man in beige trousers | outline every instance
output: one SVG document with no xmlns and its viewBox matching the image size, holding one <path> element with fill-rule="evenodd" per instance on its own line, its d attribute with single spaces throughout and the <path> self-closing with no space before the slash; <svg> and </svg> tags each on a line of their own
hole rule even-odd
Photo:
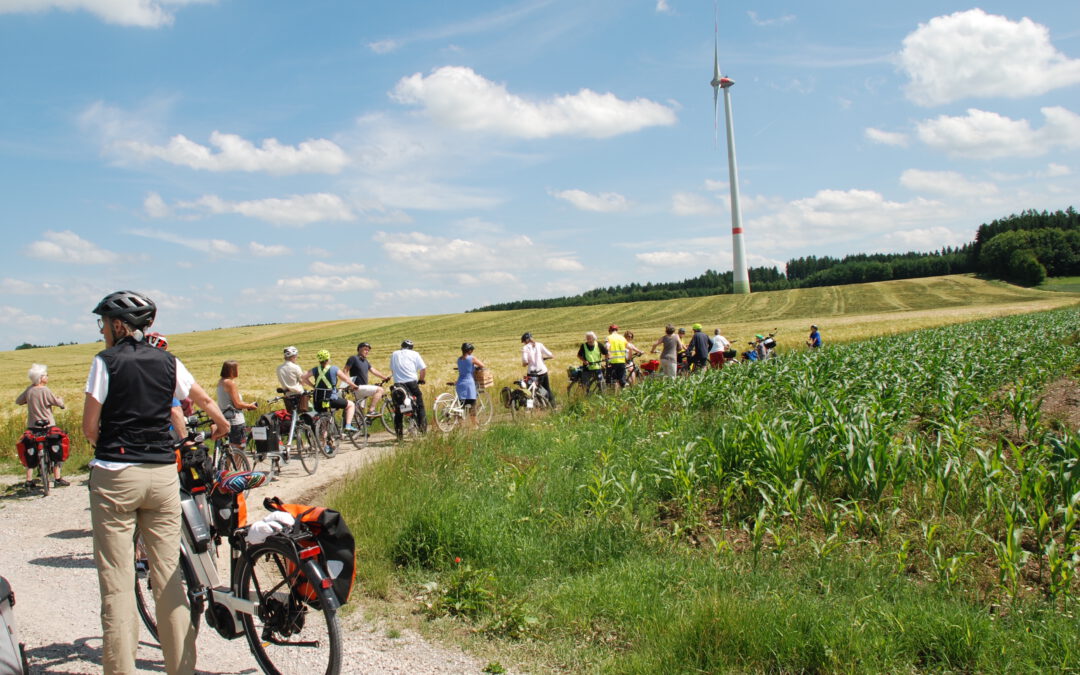
<svg viewBox="0 0 1080 675">
<path fill-rule="evenodd" d="M 86 386 L 82 431 L 95 449 L 90 476 L 90 505 L 95 559 L 100 587 L 103 637 L 102 664 L 105 675 L 134 675 L 139 629 L 134 590 L 134 529 L 138 526 L 147 553 L 156 605 L 158 632 L 167 674 L 188 675 L 195 671 L 195 634 L 179 565 L 181 516 L 178 478 L 170 426 L 173 401 L 189 397 L 209 414 L 215 425 L 214 438 L 224 436 L 230 428 L 218 407 L 174 355 L 145 343 L 143 331 L 153 323 L 157 306 L 146 296 L 128 290 L 107 295 L 94 310 L 107 348 L 93 359 Z"/>
</svg>

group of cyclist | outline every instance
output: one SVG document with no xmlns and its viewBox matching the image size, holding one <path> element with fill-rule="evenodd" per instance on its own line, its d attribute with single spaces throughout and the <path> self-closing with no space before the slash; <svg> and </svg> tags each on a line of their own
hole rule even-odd
<svg viewBox="0 0 1080 675">
<path fill-rule="evenodd" d="M 94 450 L 89 480 L 94 559 L 101 591 L 102 665 L 105 673 L 134 673 L 138 628 L 134 591 L 134 529 L 138 525 L 149 561 L 152 585 L 161 592 L 157 600 L 157 620 L 166 673 L 194 673 L 195 636 L 178 567 L 181 519 L 174 428 L 183 424 L 180 401 L 190 401 L 202 408 L 213 423 L 211 435 L 213 440 L 241 432 L 243 412 L 257 405 L 243 400 L 237 387 L 238 363 L 232 360 L 223 363 L 215 399 L 206 394 L 180 360 L 167 351 L 165 338 L 146 331 L 156 319 L 157 307 L 145 294 L 119 290 L 103 298 L 93 310 L 106 347 L 92 360 L 85 388 L 82 431 Z M 283 390 L 298 397 L 306 396 L 305 386 L 315 391 L 317 403 L 344 410 L 346 430 L 352 429 L 353 415 L 375 416 L 384 391 L 381 385 L 392 378 L 400 395 L 411 396 L 419 428 L 427 430 L 422 392 L 428 367 L 409 339 L 391 354 L 389 378 L 370 363 L 371 344 L 362 341 L 346 363 L 347 375 L 330 363 L 330 352 L 324 349 L 315 354 L 319 364 L 306 371 L 297 364 L 299 353 L 295 346 L 286 347 L 276 374 Z M 635 380 L 634 359 L 646 353 L 633 344 L 634 335 L 612 323 L 603 342 L 590 330 L 576 353 L 586 377 L 598 377 L 606 365 L 612 379 L 625 386 Z M 684 331 L 669 324 L 650 350 L 662 349 L 659 360 L 662 374 L 675 377 L 681 358 L 693 369 L 722 366 L 732 344 L 716 329 L 711 339 L 695 323 L 690 341 L 683 343 Z M 55 424 L 51 408 L 64 405 L 48 388 L 47 368 L 36 363 L 29 371 L 30 385 L 16 400 L 28 406 L 28 426 L 44 421 Z M 521 363 L 555 403 L 547 362 L 555 355 L 528 332 L 522 335 Z M 484 367 L 471 343 L 463 343 L 457 365 L 456 396 L 471 409 L 477 398 L 476 371 Z M 821 347 L 821 336 L 815 324 L 806 343 L 809 348 Z M 354 391 L 362 410 L 340 394 L 339 383 Z M 395 405 L 395 433 L 402 437 L 401 405 Z M 57 486 L 67 485 L 58 469 L 53 479 Z"/>
</svg>

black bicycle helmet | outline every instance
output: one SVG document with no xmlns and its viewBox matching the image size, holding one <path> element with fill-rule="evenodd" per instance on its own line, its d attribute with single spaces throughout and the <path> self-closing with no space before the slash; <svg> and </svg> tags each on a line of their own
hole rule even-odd
<svg viewBox="0 0 1080 675">
<path fill-rule="evenodd" d="M 462 343 L 461 349 L 463 353 L 466 353 L 474 350 L 475 348 L 473 344 L 469 342 Z"/>
<path fill-rule="evenodd" d="M 527 342 L 532 339 L 532 337 L 531 332 L 525 332 L 521 337 L 521 342 L 523 343 Z"/>
<path fill-rule="evenodd" d="M 358 351 L 363 348 L 368 347 L 366 348 L 371 348 L 371 344 L 367 342 L 360 342 L 357 346 Z"/>
<path fill-rule="evenodd" d="M 407 339 L 401 342 L 401 349 L 414 349 L 414 344 L 412 340 Z"/>
<path fill-rule="evenodd" d="M 117 318 L 135 329 L 142 329 L 151 325 L 156 317 L 156 305 L 145 295 L 132 291 L 118 291 L 108 295 L 100 301 L 92 312 L 103 317 L 112 318 Z"/>
</svg>

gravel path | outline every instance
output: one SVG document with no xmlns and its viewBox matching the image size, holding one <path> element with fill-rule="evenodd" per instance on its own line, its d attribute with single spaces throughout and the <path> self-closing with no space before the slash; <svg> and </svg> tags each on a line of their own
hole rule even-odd
<svg viewBox="0 0 1080 675">
<path fill-rule="evenodd" d="M 54 489 L 49 497 L 42 497 L 39 489 L 28 493 L 21 488 L 22 476 L 0 476 L 0 519 L 0 573 L 10 581 L 16 596 L 15 616 L 20 640 L 26 644 L 33 673 L 101 673 L 100 659 L 101 637 L 98 584 L 93 562 L 86 474 L 69 476 L 71 487 Z M 345 638 L 343 673 L 481 673 L 484 664 L 458 650 L 430 644 L 411 631 L 401 629 L 399 637 L 387 638 L 387 628 L 364 621 L 363 598 L 355 592 L 350 603 L 361 605 L 343 621 Z M 389 435 L 384 433 L 372 438 L 373 443 L 363 450 L 349 448 L 332 460 L 323 459 L 315 475 L 307 476 L 296 461 L 286 466 L 277 480 L 253 492 L 248 501 L 252 521 L 266 514 L 261 505 L 263 497 L 275 495 L 286 501 L 318 502 L 318 492 L 394 448 Z M 198 673 L 259 673 L 245 639 L 226 641 L 203 623 L 198 640 Z M 163 672 L 160 652 L 143 626 L 137 659 L 140 672 Z"/>
</svg>

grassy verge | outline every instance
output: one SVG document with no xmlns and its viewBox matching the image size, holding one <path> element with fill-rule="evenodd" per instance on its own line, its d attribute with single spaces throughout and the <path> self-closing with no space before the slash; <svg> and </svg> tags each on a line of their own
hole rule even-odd
<svg viewBox="0 0 1080 675">
<path fill-rule="evenodd" d="M 711 372 L 698 379 L 649 383 L 618 397 L 576 402 L 532 425 L 501 425 L 484 434 L 438 436 L 408 447 L 367 471 L 334 499 L 356 529 L 363 589 L 380 597 L 417 599 L 406 604 L 434 619 L 448 617 L 504 646 L 508 654 L 528 652 L 536 670 L 627 673 L 744 671 L 905 672 L 917 671 L 1025 672 L 1079 668 L 1080 634 L 1075 629 L 1080 497 L 1080 438 L 1040 415 L 1038 391 L 1058 377 L 1077 374 L 1080 316 L 1067 311 L 985 321 L 789 356 L 777 362 Z"/>
</svg>

